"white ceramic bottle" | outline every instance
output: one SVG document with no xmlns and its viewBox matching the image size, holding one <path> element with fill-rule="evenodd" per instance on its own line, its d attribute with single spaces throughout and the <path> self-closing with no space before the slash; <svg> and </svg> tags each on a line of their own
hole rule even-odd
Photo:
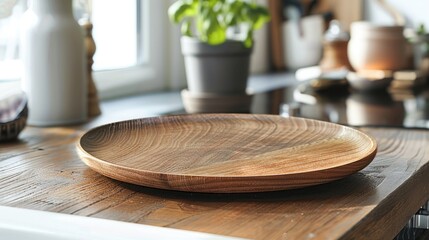
<svg viewBox="0 0 429 240">
<path fill-rule="evenodd" d="M 24 15 L 22 20 L 20 49 L 22 62 L 22 81 L 23 89 L 28 95 L 29 118 L 28 124 L 38 126 L 48 126 L 81 123 L 87 119 L 87 93 L 86 64 L 83 33 L 78 23 L 74 20 L 72 9 L 72 0 L 30 0 L 29 9 Z"/>
</svg>

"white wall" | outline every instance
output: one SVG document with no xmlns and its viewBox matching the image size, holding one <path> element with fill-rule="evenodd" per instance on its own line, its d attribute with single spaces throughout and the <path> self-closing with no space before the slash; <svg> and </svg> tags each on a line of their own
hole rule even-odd
<svg viewBox="0 0 429 240">
<path fill-rule="evenodd" d="M 417 27 L 420 23 L 424 23 L 427 30 L 429 30 L 429 0 L 385 0 L 403 14 L 407 21 L 406 26 L 413 27 Z M 376 0 L 364 0 L 364 19 L 377 23 L 384 24 L 393 24 L 394 22 L 391 16 L 384 11 L 380 6 Z"/>
</svg>

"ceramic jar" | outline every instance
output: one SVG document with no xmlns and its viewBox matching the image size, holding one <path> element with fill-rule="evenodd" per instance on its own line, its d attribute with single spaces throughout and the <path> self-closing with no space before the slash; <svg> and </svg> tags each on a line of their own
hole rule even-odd
<svg viewBox="0 0 429 240">
<path fill-rule="evenodd" d="M 408 44 L 403 34 L 404 27 L 400 26 L 379 26 L 364 22 L 356 22 L 351 24 L 351 38 L 348 47 L 348 55 L 350 63 L 356 71 L 363 70 L 401 70 L 407 68 L 409 59 L 408 52 L 409 54 Z"/>
<path fill-rule="evenodd" d="M 72 9 L 72 0 L 31 0 L 28 11 L 24 14 L 21 27 L 20 50 L 23 67 L 22 86 L 28 97 L 29 116 L 28 121 L 29 125 L 46 126 L 82 123 L 87 117 L 87 101 L 86 56 L 84 45 L 84 36 L 79 24 L 74 20 Z"/>
</svg>

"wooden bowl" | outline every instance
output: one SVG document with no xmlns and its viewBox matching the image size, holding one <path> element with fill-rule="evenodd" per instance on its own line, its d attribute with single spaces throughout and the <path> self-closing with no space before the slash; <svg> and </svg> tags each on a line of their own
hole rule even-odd
<svg viewBox="0 0 429 240">
<path fill-rule="evenodd" d="M 77 147 L 78 153 L 83 162 L 96 171 L 111 178 L 126 182 L 154 188 L 195 192 L 226 193 L 273 191 L 298 188 L 325 183 L 342 178 L 362 169 L 371 162 L 377 152 L 377 144 L 372 138 L 361 132 L 351 128 L 331 123 L 301 118 L 285 118 L 273 115 L 229 114 L 192 114 L 139 119 L 109 124 L 91 130 L 82 136 Z"/>
<path fill-rule="evenodd" d="M 21 93 L 15 93 L 10 95 L 4 96 L 0 99 L 0 141 L 4 141 L 16 139 L 21 131 L 25 128 L 28 116 L 27 99 L 24 93 L 20 92 Z"/>
</svg>

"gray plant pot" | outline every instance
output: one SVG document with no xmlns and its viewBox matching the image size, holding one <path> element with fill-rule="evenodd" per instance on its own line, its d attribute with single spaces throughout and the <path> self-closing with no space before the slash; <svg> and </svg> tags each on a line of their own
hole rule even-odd
<svg viewBox="0 0 429 240">
<path fill-rule="evenodd" d="M 237 95 L 244 94 L 247 84 L 247 80 L 249 72 L 250 58 L 252 48 L 245 48 L 242 42 L 229 40 L 223 44 L 214 46 L 200 41 L 196 38 L 182 37 L 181 42 L 182 52 L 185 59 L 185 64 L 188 86 L 188 92 L 193 93 L 233 94 Z"/>
</svg>

